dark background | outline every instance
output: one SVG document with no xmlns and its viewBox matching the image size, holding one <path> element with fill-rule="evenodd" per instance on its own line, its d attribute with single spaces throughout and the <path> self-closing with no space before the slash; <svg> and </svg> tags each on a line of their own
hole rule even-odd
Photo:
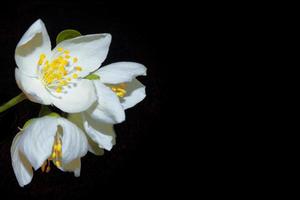
<svg viewBox="0 0 300 200">
<path fill-rule="evenodd" d="M 79 2 L 69 1 L 56 3 L 33 1 L 29 1 L 25 3 L 16 3 L 2 7 L 0 18 L 0 105 L 20 93 L 14 78 L 14 70 L 15 66 L 14 55 L 15 46 L 23 34 L 36 19 L 41 18 L 46 25 L 53 46 L 57 34 L 61 31 L 69 28 L 79 30 L 82 34 L 103 33 L 112 33 L 112 42 L 108 56 L 103 65 L 119 61 L 132 61 L 144 64 L 148 70 L 148 75 L 139 79 L 146 87 L 147 96 L 145 100 L 133 108 L 126 111 L 126 121 L 114 127 L 117 134 L 117 143 L 112 150 L 99 157 L 89 153 L 82 160 L 81 178 L 75 178 L 72 173 L 65 173 L 53 168 L 49 174 L 45 174 L 40 171 L 35 171 L 32 182 L 24 188 L 19 187 L 12 168 L 10 154 L 10 148 L 13 137 L 28 119 L 37 116 L 40 105 L 25 101 L 5 112 L 0 114 L 0 192 L 8 192 L 10 198 L 15 197 L 25 199 L 31 198 L 48 199 L 82 198 L 96 194 L 100 199 L 104 195 L 129 194 L 133 196 L 138 194 L 138 191 L 145 191 L 145 195 L 155 194 L 160 191 L 164 191 L 170 182 L 176 183 L 179 173 L 172 170 L 172 158 L 179 155 L 180 149 L 172 149 L 170 145 L 178 145 L 171 142 L 171 138 L 175 136 L 173 130 L 164 128 L 178 126 L 169 119 L 177 113 L 175 112 L 167 114 L 170 102 L 169 94 L 172 89 L 177 88 L 179 83 L 173 83 L 169 81 L 176 69 L 175 65 L 179 60 L 176 48 L 184 35 L 176 35 L 180 30 L 180 22 L 172 15 L 174 11 L 172 5 L 163 5 L 156 1 L 142 2 L 125 2 L 83 1 Z M 176 41 L 174 35 L 178 36 Z"/>
</svg>

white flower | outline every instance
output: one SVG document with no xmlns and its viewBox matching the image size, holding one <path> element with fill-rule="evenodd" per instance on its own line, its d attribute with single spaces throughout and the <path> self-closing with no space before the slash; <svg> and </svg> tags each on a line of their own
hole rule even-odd
<svg viewBox="0 0 300 200">
<path fill-rule="evenodd" d="M 37 20 L 25 33 L 17 45 L 15 52 L 15 59 L 18 67 L 15 71 L 16 80 L 19 87 L 27 96 L 31 100 L 35 102 L 47 105 L 53 104 L 57 107 L 66 112 L 74 113 L 86 110 L 96 99 L 93 85 L 91 81 L 82 78 L 99 68 L 104 59 L 106 58 L 111 40 L 111 34 L 99 34 L 87 35 L 64 41 L 60 43 L 51 51 L 51 43 L 46 29 L 44 24 L 41 20 Z"/>
<path fill-rule="evenodd" d="M 86 154 L 88 150 L 88 142 L 85 134 L 76 125 L 61 117 L 56 117 L 47 116 L 39 118 L 33 119 L 29 125 L 24 127 L 14 138 L 11 149 L 11 153 L 13 169 L 18 181 L 19 185 L 23 187 L 25 185 L 31 182 L 33 175 L 33 171 L 32 167 L 36 170 L 42 167 L 42 171 L 49 171 L 51 160 L 61 171 L 73 171 L 75 176 L 80 176 L 81 163 L 80 158 Z"/>
<path fill-rule="evenodd" d="M 146 75 L 146 68 L 138 63 L 126 62 L 119 62 L 102 67 L 95 73 L 101 77 L 100 80 L 94 80 L 93 83 L 95 86 L 98 99 L 96 103 L 90 108 L 87 111 L 76 114 L 69 114 L 68 119 L 84 130 L 89 137 L 90 141 L 90 147 L 94 148 L 89 150 L 94 153 L 97 149 L 102 148 L 110 151 L 115 142 L 115 133 L 113 128 L 113 124 L 122 122 L 125 118 L 124 110 L 132 107 L 144 99 L 146 95 L 145 92 L 145 86 L 138 81 L 135 77 L 139 75 Z"/>
<path fill-rule="evenodd" d="M 42 20 L 37 20 L 24 35 L 17 46 L 15 58 L 19 68 L 16 69 L 16 78 L 18 85 L 27 96 L 32 101 L 47 105 L 52 104 L 64 111 L 70 113 L 78 113 L 84 111 L 94 119 L 106 123 L 119 123 L 125 120 L 125 115 L 124 110 L 133 106 L 145 98 L 145 87 L 134 77 L 142 75 L 146 75 L 146 69 L 143 65 L 132 62 L 120 62 L 111 64 L 98 69 L 106 57 L 111 40 L 111 34 L 99 34 L 82 36 L 61 42 L 51 52 L 50 40 Z M 94 74 L 99 76 L 100 80 L 94 80 L 82 79 L 90 74 Z"/>
</svg>

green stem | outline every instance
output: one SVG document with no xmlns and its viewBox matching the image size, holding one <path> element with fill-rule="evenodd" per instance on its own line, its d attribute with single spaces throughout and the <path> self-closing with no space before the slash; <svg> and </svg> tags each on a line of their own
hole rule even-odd
<svg viewBox="0 0 300 200">
<path fill-rule="evenodd" d="M 24 93 L 22 93 L 20 94 L 7 102 L 0 106 L 0 113 L 5 111 L 10 108 L 21 102 L 27 98 Z"/>
</svg>

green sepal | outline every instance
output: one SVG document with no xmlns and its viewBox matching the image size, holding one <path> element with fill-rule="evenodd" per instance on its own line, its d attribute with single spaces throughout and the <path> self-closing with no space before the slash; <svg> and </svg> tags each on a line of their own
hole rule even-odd
<svg viewBox="0 0 300 200">
<path fill-rule="evenodd" d="M 83 79 L 94 80 L 100 80 L 100 76 L 99 76 L 95 74 L 91 74 L 87 76 Z"/>
</svg>

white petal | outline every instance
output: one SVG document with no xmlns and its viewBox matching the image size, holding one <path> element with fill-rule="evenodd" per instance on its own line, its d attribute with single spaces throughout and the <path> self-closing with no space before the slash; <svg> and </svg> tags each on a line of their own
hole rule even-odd
<svg viewBox="0 0 300 200">
<path fill-rule="evenodd" d="M 89 73 L 94 71 L 100 67 L 102 63 L 105 59 L 108 53 L 110 43 L 111 43 L 111 34 L 93 34 L 91 35 L 87 35 L 74 38 L 75 39 L 66 40 L 58 44 L 56 48 L 52 51 L 53 55 L 52 58 L 58 57 L 59 52 L 56 50 L 61 47 L 65 50 L 70 50 L 70 56 L 79 58 L 76 65 L 82 67 L 82 71 L 78 73 L 80 77 L 86 77 Z"/>
<path fill-rule="evenodd" d="M 111 150 L 113 145 L 115 144 L 115 133 L 112 124 L 109 124 L 97 121 L 91 118 L 90 116 L 86 115 L 84 118 L 84 129 L 86 132 L 94 142 L 98 144 L 100 148 L 103 148 L 107 150 Z"/>
<path fill-rule="evenodd" d="M 27 158 L 36 171 L 37 170 L 51 154 L 55 136 L 57 131 L 57 118 L 45 116 L 45 117 L 35 119 L 28 127 L 26 127 L 20 140 L 19 146 L 20 150 Z"/>
<path fill-rule="evenodd" d="M 17 65 L 22 72 L 27 74 L 30 75 L 35 75 L 37 72 L 37 63 L 39 59 L 40 54 L 44 53 L 47 57 L 51 55 L 51 44 L 47 31 L 43 22 L 40 19 L 33 23 L 23 36 L 17 45 L 15 52 L 15 60 Z"/>
<path fill-rule="evenodd" d="M 19 87 L 31 101 L 42 104 L 47 105 L 51 104 L 51 98 L 48 92 L 45 88 L 44 86 L 39 79 L 30 77 L 24 74 L 17 68 L 15 70 L 15 75 L 16 81 Z"/>
<path fill-rule="evenodd" d="M 76 86 L 69 89 L 68 89 L 66 94 L 60 93 L 56 95 L 58 95 L 62 96 L 60 97 L 62 98 L 52 97 L 52 101 L 54 105 L 60 109 L 65 112 L 72 113 L 76 113 L 81 112 L 86 110 L 95 102 L 97 98 L 96 99 L 95 89 L 93 84 L 92 81 L 85 79 L 81 79 L 76 82 Z"/>
<path fill-rule="evenodd" d="M 59 118 L 57 123 L 61 126 L 63 135 L 62 140 L 62 162 L 66 164 L 71 162 L 74 160 L 84 156 L 87 153 L 88 149 L 88 145 L 86 137 L 82 130 L 81 130 L 74 124 L 67 120 L 63 118 Z"/>
<path fill-rule="evenodd" d="M 146 75 L 146 67 L 143 65 L 138 63 L 130 62 L 118 62 L 116 63 L 112 63 L 112 64 L 101 67 L 95 74 L 99 75 L 102 83 L 113 84 L 128 82 L 132 81 L 135 77 L 142 75 Z"/>
<path fill-rule="evenodd" d="M 79 157 L 78 159 L 76 159 L 68 163 L 63 163 L 61 169 L 63 171 L 67 171 L 74 172 L 75 177 L 79 177 L 80 176 L 81 166 L 81 161 Z"/>
<path fill-rule="evenodd" d="M 121 99 L 121 103 L 124 109 L 126 109 L 130 108 L 134 106 L 138 103 L 142 101 L 146 96 L 145 90 L 145 86 L 136 79 L 134 79 L 134 80 L 128 83 L 127 82 L 126 94 L 127 95 L 122 98 Z"/>
<path fill-rule="evenodd" d="M 95 86 L 98 99 L 98 103 L 94 105 L 85 112 L 87 112 L 95 119 L 99 120 L 106 123 L 119 123 L 125 120 L 125 113 L 119 100 L 115 93 L 109 88 L 97 80 L 98 81 L 93 81 L 93 82 Z"/>
<path fill-rule="evenodd" d="M 68 120 L 77 125 L 77 127 L 81 129 L 82 130 L 84 130 L 84 126 L 83 123 L 84 123 L 82 117 L 83 114 L 82 113 L 78 113 L 76 114 L 69 114 L 68 116 Z M 88 142 L 89 147 L 88 148 L 89 151 L 96 155 L 103 155 L 104 153 L 103 149 L 98 146 L 98 144 L 93 141 L 90 137 L 91 136 L 85 135 L 87 136 Z M 86 134 L 86 132 L 84 133 Z"/>
<path fill-rule="evenodd" d="M 21 136 L 22 136 L 20 131 L 15 137 L 12 144 L 11 149 L 11 156 L 13 169 L 18 182 L 21 187 L 31 182 L 33 175 L 33 171 L 31 166 L 29 162 L 25 156 L 19 151 L 19 141 Z"/>
</svg>

